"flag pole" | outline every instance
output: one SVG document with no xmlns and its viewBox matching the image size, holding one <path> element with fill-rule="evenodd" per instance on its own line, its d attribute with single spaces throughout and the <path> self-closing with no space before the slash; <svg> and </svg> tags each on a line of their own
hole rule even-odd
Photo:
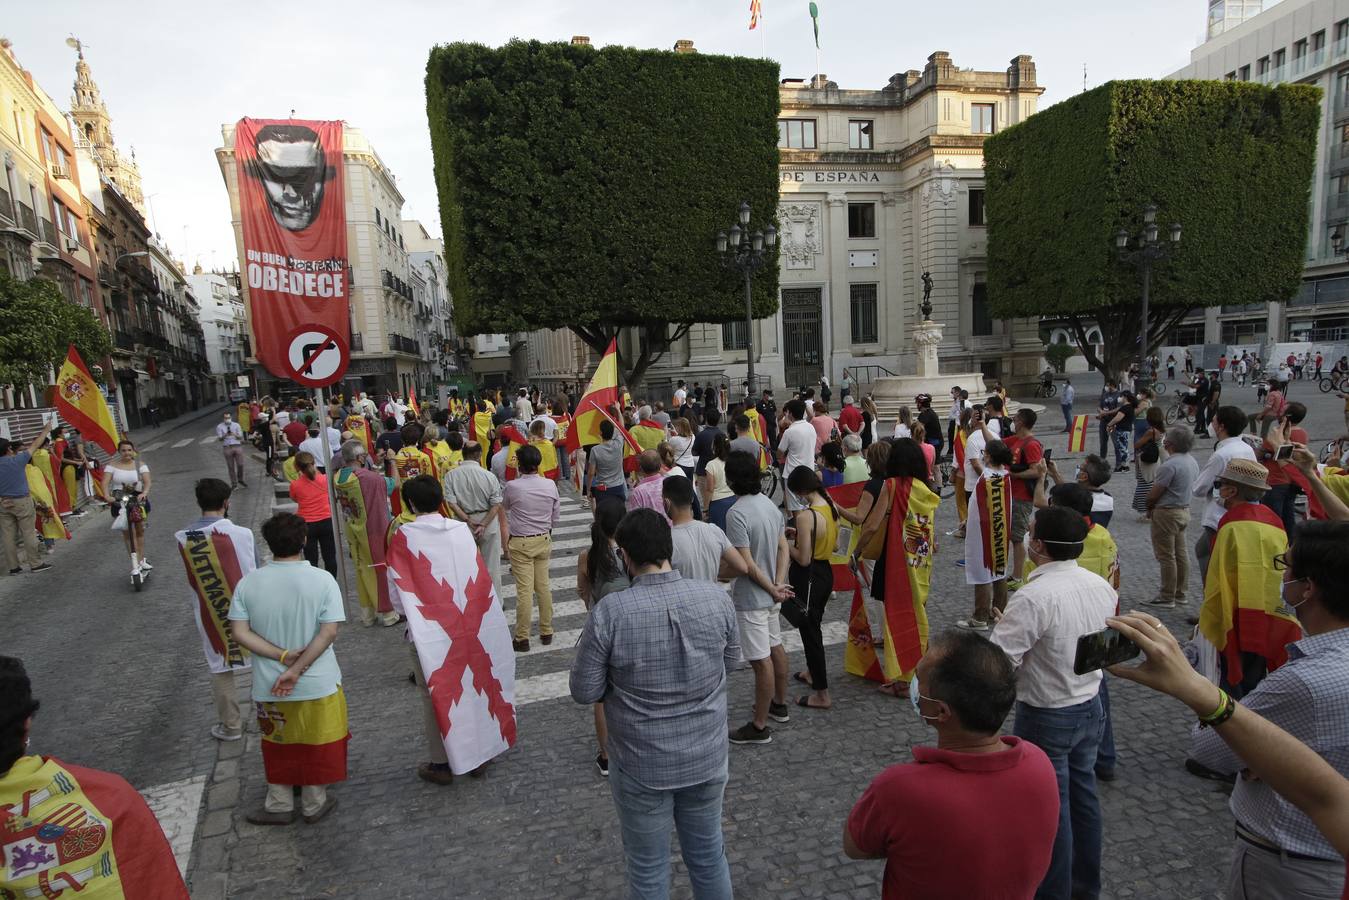
<svg viewBox="0 0 1349 900">
<path fill-rule="evenodd" d="M 331 447 L 328 433 L 330 426 L 321 388 L 314 388 L 314 399 L 316 410 L 320 412 L 320 429 L 329 504 L 331 515 L 330 519 L 334 532 L 334 543 L 340 583 L 345 603 L 352 594 L 346 563 L 347 550 L 344 540 L 345 529 L 342 508 L 336 497 L 335 488 L 336 472 L 326 471 L 330 468 L 334 453 Z"/>
</svg>

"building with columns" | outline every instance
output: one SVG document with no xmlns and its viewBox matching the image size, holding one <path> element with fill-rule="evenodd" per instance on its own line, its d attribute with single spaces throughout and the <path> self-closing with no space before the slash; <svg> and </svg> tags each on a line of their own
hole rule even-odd
<svg viewBox="0 0 1349 900">
<path fill-rule="evenodd" d="M 984 190 L 982 145 L 985 138 L 1032 115 L 1042 92 L 1031 57 L 1018 55 L 1004 71 L 961 70 L 946 52 L 931 53 L 924 69 L 895 74 L 882 89 L 842 89 L 822 75 L 812 81 L 785 79 L 780 86 L 780 199 L 776 213 L 780 239 L 780 307 L 777 315 L 753 322 L 756 372 L 778 392 L 816 383 L 823 374 L 837 384 L 846 368 L 863 386 L 878 377 L 915 371 L 911 327 L 919 321 L 925 271 L 932 277 L 933 319 L 946 326 L 939 352 L 943 371 L 978 371 L 1009 384 L 1033 380 L 1040 369 L 1042 346 L 1034 319 L 998 320 L 990 314 L 986 290 Z M 695 325 L 647 374 L 648 394 L 661 398 L 674 380 L 727 382 L 734 395 L 745 377 L 745 322 Z M 529 377 L 546 382 L 584 381 L 593 365 L 588 349 L 569 333 L 535 332 L 529 335 Z M 739 200 L 727 197 L 726 221 L 731 223 Z M 751 228 L 764 227 L 763 211 L 754 210 Z M 636 351 L 637 335 L 623 335 Z"/>
</svg>

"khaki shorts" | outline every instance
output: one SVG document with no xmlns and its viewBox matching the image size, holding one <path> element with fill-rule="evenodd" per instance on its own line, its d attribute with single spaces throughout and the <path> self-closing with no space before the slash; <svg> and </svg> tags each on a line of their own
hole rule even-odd
<svg viewBox="0 0 1349 900">
<path fill-rule="evenodd" d="M 1010 531 L 1010 537 L 1013 543 L 1021 543 L 1025 537 L 1031 517 L 1034 511 L 1033 501 L 1014 499 L 1012 501 L 1012 511 Z"/>
<path fill-rule="evenodd" d="M 742 657 L 751 662 L 768 658 L 772 647 L 782 645 L 780 621 L 777 603 L 771 608 L 748 610 L 737 610 L 736 615 L 739 629 Z"/>
</svg>

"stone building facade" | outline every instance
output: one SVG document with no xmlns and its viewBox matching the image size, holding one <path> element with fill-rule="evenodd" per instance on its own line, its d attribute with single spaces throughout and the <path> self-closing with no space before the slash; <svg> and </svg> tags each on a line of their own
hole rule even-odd
<svg viewBox="0 0 1349 900">
<path fill-rule="evenodd" d="M 837 384 L 845 368 L 864 384 L 886 374 L 913 371 L 912 326 L 918 322 L 924 271 L 932 276 L 933 319 L 947 326 L 939 352 L 943 371 L 978 371 L 1009 384 L 1033 380 L 1040 368 L 1042 348 L 1034 319 L 998 320 L 990 314 L 986 296 L 983 139 L 1032 115 L 1042 92 L 1031 57 L 1018 55 L 1004 71 L 961 70 L 946 52 L 935 52 L 923 69 L 896 74 L 881 90 L 842 89 L 822 75 L 810 82 L 786 78 L 780 88 L 780 199 L 776 214 L 781 243 L 779 312 L 753 324 L 756 372 L 778 392 L 817 382 L 824 374 Z M 673 380 L 725 381 L 734 393 L 745 379 L 745 322 L 695 325 L 647 375 L 649 394 L 662 397 Z M 529 334 L 529 378 L 543 382 L 585 380 L 594 361 L 580 340 L 554 331 Z M 727 225 L 733 220 L 739 198 L 727 198 Z M 762 211 L 754 210 L 750 228 L 764 228 Z M 635 352 L 637 335 L 622 336 Z"/>
</svg>

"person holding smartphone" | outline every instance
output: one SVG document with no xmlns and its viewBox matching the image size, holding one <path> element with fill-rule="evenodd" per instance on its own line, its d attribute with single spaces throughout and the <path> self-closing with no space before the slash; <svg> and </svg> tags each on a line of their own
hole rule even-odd
<svg viewBox="0 0 1349 900">
<path fill-rule="evenodd" d="M 1045 897 L 1099 896 L 1102 826 L 1094 769 L 1106 717 L 1099 695 L 1102 680 L 1099 670 L 1079 675 L 1073 671 L 1079 637 L 1102 630 L 1116 609 L 1117 593 L 1106 580 L 1077 565 L 1087 537 L 1087 523 L 1079 512 L 1061 507 L 1037 510 L 1027 553 L 1036 565 L 1026 584 L 1012 596 L 989 636 L 1019 669 L 1013 734 L 1042 748 L 1054 766 L 1060 799 L 1058 828 L 1049 869 L 1038 894 Z"/>
<path fill-rule="evenodd" d="M 1288 659 L 1237 703 L 1226 691 L 1194 673 L 1185 676 L 1186 688 L 1171 691 L 1152 677 L 1173 656 L 1161 642 L 1174 642 L 1156 620 L 1136 614 L 1110 624 L 1142 647 L 1148 658 L 1141 668 L 1113 667 L 1111 673 L 1153 686 L 1179 697 L 1194 695 L 1204 699 L 1192 742 L 1191 757 L 1209 769 L 1232 777 L 1247 770 L 1248 758 L 1226 742 L 1227 733 L 1219 728 L 1239 711 L 1257 713 L 1311 748 L 1343 777 L 1349 776 L 1349 708 L 1343 686 L 1349 683 L 1349 594 L 1342 588 L 1349 578 L 1349 522 L 1309 521 L 1300 526 L 1290 549 L 1269 562 L 1281 572 L 1281 600 L 1297 617 L 1306 636 L 1287 645 Z M 1317 828 L 1317 823 L 1258 768 L 1255 777 L 1237 777 L 1230 802 L 1236 833 L 1228 897 L 1339 897 L 1346 886 L 1343 852 Z"/>
</svg>

